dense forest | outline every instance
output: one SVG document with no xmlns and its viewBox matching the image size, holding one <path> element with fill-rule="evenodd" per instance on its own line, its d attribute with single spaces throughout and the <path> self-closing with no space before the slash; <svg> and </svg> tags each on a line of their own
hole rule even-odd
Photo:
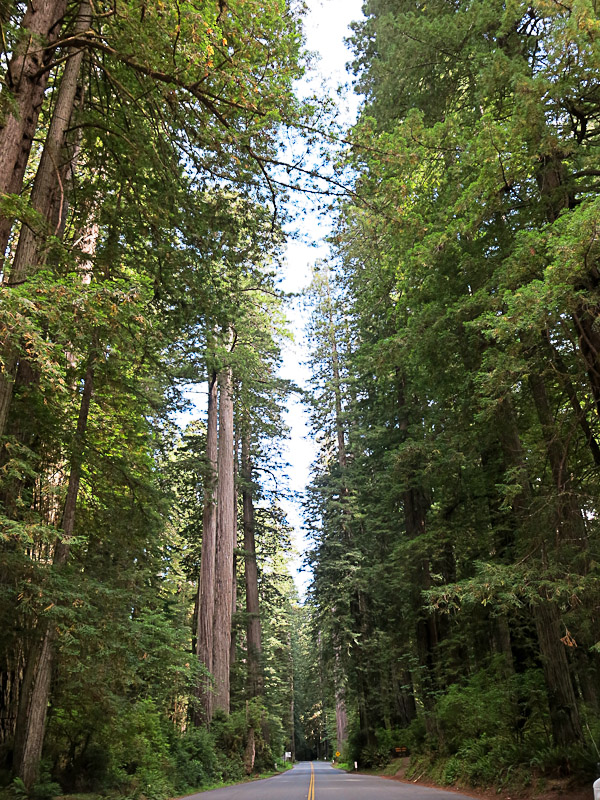
<svg viewBox="0 0 600 800">
<path fill-rule="evenodd" d="M 298 81 L 312 66 L 304 42 L 301 0 L 0 0 L 0 788 L 12 800 L 88 792 L 154 800 L 282 768 L 282 758 L 333 758 L 377 769 L 407 747 L 413 772 L 444 784 L 521 785 L 548 774 L 588 779 L 600 757 L 600 244 L 600 8 L 596 0 L 367 0 L 352 32 L 350 73 L 362 103 L 356 122 L 340 127 L 332 97 L 299 98 Z M 303 390 L 281 377 L 282 347 L 291 334 L 282 277 L 287 226 L 309 197 L 318 199 L 332 224 L 329 258 L 315 263 L 306 298 L 311 386 Z M 286 406 L 300 392 L 309 411 L 318 454 L 303 501 L 311 585 L 301 599 L 291 574 L 292 531 L 286 517 Z"/>
<path fill-rule="evenodd" d="M 418 774 L 428 771 L 444 783 L 526 781 L 536 772 L 592 773 L 600 741 L 599 670 L 600 310 L 599 214 L 600 8 L 593 0 L 518 2 L 368 0 L 352 39 L 356 87 L 366 98 L 357 123 L 347 135 L 354 195 L 339 205 L 331 261 L 315 270 L 312 328 L 314 430 L 322 432 L 319 463 L 307 501 L 312 528 L 314 580 L 311 599 L 329 668 L 328 706 L 350 758 L 377 765 L 395 745 L 410 747 Z"/>
</svg>

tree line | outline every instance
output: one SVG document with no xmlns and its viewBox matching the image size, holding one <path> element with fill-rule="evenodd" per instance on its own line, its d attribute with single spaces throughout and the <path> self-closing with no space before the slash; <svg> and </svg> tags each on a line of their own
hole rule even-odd
<svg viewBox="0 0 600 800">
<path fill-rule="evenodd" d="M 330 739 L 348 760 L 374 765 L 388 760 L 398 745 L 412 750 L 415 776 L 427 772 L 445 783 L 525 783 L 535 772 L 590 776 L 598 757 L 600 739 L 598 575 L 599 419 L 598 145 L 600 22 L 597 2 L 426 2 L 369 0 L 352 36 L 356 88 L 365 98 L 357 123 L 348 131 L 341 159 L 353 178 L 353 197 L 338 203 L 331 259 L 316 267 L 312 288 L 313 425 L 321 446 L 306 506 L 312 529 L 312 616 L 328 678 L 324 713 Z"/>
<path fill-rule="evenodd" d="M 105 791 L 152 800 L 271 768 L 282 751 L 379 766 L 403 745 L 411 750 L 413 769 L 447 783 L 524 783 L 536 772 L 589 776 L 600 746 L 598 679 L 598 491 L 600 394 L 597 243 L 600 20 L 595 0 L 517 2 L 368 0 L 352 35 L 356 89 L 365 97 L 360 114 L 320 177 L 311 165 L 335 136 L 323 122 L 329 102 L 300 104 L 292 86 L 304 70 L 300 2 L 245 0 L 115 0 L 0 3 L 2 89 L 0 93 L 0 514 L 0 776 L 17 792 L 44 798 L 65 791 Z M 282 254 L 281 200 L 308 177 L 317 196 L 337 194 L 331 259 L 317 265 L 309 293 L 312 387 L 308 396 L 319 453 L 305 503 L 313 581 L 307 604 L 299 605 L 288 569 L 290 534 L 282 509 L 284 404 L 293 387 L 277 375 L 287 324 L 277 275 Z M 313 155 L 283 165 L 281 130 L 303 133 Z M 183 416 L 190 392 L 200 396 L 197 420 Z"/>
<path fill-rule="evenodd" d="M 0 4 L 2 89 L 0 95 L 0 331 L 0 755 L 3 780 L 15 778 L 14 791 L 45 797 L 65 791 L 105 791 L 159 798 L 271 768 L 293 739 L 292 642 L 297 602 L 287 564 L 290 533 L 279 503 L 285 481 L 270 476 L 282 472 L 283 403 L 292 387 L 277 376 L 285 319 L 276 274 L 283 243 L 278 213 L 285 182 L 276 171 L 281 127 L 295 125 L 305 112 L 293 95 L 293 81 L 303 74 L 301 3 L 244 1 L 42 0 Z M 200 396 L 197 419 L 180 432 L 176 425 L 192 389 Z"/>
</svg>

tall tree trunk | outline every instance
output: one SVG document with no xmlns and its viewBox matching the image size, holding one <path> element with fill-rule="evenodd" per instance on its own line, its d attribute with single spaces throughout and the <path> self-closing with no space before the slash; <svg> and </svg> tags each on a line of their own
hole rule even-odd
<svg viewBox="0 0 600 800">
<path fill-rule="evenodd" d="M 238 535 L 237 526 L 238 504 L 238 471 L 239 449 L 239 437 L 237 431 L 234 431 L 234 514 L 235 521 L 234 524 L 234 547 L 232 577 L 232 624 L 230 648 L 230 671 L 237 660 L 237 620 L 236 616 L 237 610 L 237 561 Z"/>
<path fill-rule="evenodd" d="M 292 635 L 290 630 L 288 634 L 288 643 L 290 658 L 290 744 L 291 761 L 294 763 L 296 759 L 295 724 L 295 671 L 294 650 L 292 646 Z"/>
<path fill-rule="evenodd" d="M 348 489 L 346 485 L 344 472 L 347 465 L 347 461 L 343 415 L 342 390 L 337 339 L 333 311 L 333 306 L 328 272 L 325 286 L 326 290 L 327 304 L 326 309 L 333 381 L 334 401 L 336 430 L 338 449 L 338 463 L 342 474 L 341 479 L 342 483 L 340 493 L 343 503 L 347 501 Z M 348 718 L 345 700 L 344 682 L 344 674 L 341 663 L 340 641 L 334 632 L 333 643 L 335 654 L 334 679 L 336 726 L 337 745 L 340 750 L 347 737 Z M 345 537 L 350 538 L 348 511 L 344 509 L 342 521 L 342 530 Z"/>
<path fill-rule="evenodd" d="M 44 741 L 45 726 L 52 674 L 56 630 L 50 622 L 41 622 L 37 639 L 33 644 L 27 660 L 16 725 L 14 753 L 14 770 L 29 789 L 36 779 Z M 61 525 L 62 534 L 56 544 L 53 562 L 54 568 L 61 568 L 67 563 L 75 522 L 75 515 L 83 461 L 84 444 L 94 383 L 94 367 L 96 352 L 95 346 L 90 353 L 84 381 L 76 430 L 74 436 L 69 481 Z"/>
<path fill-rule="evenodd" d="M 545 598 L 534 607 L 534 615 L 542 659 L 543 668 L 548 694 L 548 700 L 554 741 L 557 747 L 562 749 L 583 741 L 583 733 L 564 644 L 561 640 L 562 632 L 560 616 L 556 604 Z"/>
<path fill-rule="evenodd" d="M 22 684 L 24 667 L 23 648 L 23 642 L 15 637 L 15 641 L 5 648 L 2 657 L 2 667 L 0 671 L 0 751 L 4 749 L 14 738 L 19 699 Z"/>
<path fill-rule="evenodd" d="M 219 375 L 219 426 L 218 459 L 217 522 L 215 564 L 215 585 L 213 642 L 214 709 L 221 709 L 228 713 L 230 708 L 230 647 L 231 641 L 233 560 L 235 537 L 234 478 L 234 456 L 232 374 L 231 367 L 225 367 Z"/>
<path fill-rule="evenodd" d="M 34 182 L 30 200 L 32 208 L 45 220 L 50 220 L 57 207 L 62 206 L 62 202 L 57 201 L 58 196 L 61 201 L 60 169 L 63 163 L 67 134 L 78 92 L 79 75 L 84 56 L 84 48 L 72 48 L 61 79 L 57 98 L 41 158 Z M 8 280 L 9 285 L 22 283 L 26 279 L 31 267 L 39 263 L 42 245 L 45 238 L 46 231 L 39 232 L 24 224 L 22 229 Z M 82 0 L 80 5 L 74 33 L 81 35 L 90 29 L 92 14 L 89 0 Z"/>
<path fill-rule="evenodd" d="M 217 510 L 218 388 L 217 375 L 213 371 L 208 388 L 208 404 L 206 450 L 206 470 L 204 478 L 204 505 L 203 510 L 201 562 L 197 603 L 198 607 L 196 639 L 197 643 L 196 651 L 200 664 L 211 674 L 213 669 L 213 632 L 215 573 L 215 557 L 217 518 Z M 200 677 L 197 689 L 198 707 L 194 714 L 195 725 L 209 724 L 212 717 L 212 691 L 210 675 Z"/>
<path fill-rule="evenodd" d="M 249 698 L 262 697 L 264 688 L 261 660 L 262 649 L 258 583 L 258 575 L 256 555 L 255 536 L 254 507 L 252 485 L 252 467 L 250 449 L 250 436 L 249 423 L 246 418 L 242 438 L 242 471 L 243 487 L 242 492 L 243 512 L 244 548 L 246 598 L 247 665 L 248 669 L 248 694 Z"/>
<path fill-rule="evenodd" d="M 582 513 L 574 492 L 573 479 L 569 471 L 568 456 L 568 448 L 557 429 L 551 409 L 543 376 L 531 373 L 529 382 L 544 440 L 556 491 L 555 528 L 555 549 L 558 554 L 567 542 L 572 547 L 583 551 L 587 549 L 587 534 Z"/>
<path fill-rule="evenodd" d="M 30 200 L 31 205 L 47 224 L 56 216 L 56 209 L 64 208 L 64 188 L 61 184 L 60 173 L 66 142 L 66 137 L 77 95 L 79 74 L 84 55 L 84 49 L 73 51 L 65 66 L 50 126 L 35 179 Z M 33 267 L 43 261 L 43 247 L 47 233 L 58 233 L 62 223 L 62 216 L 59 212 L 55 231 L 36 231 L 24 222 L 22 227 L 14 259 L 8 277 L 7 286 L 21 284 L 26 280 Z M 0 436 L 4 435 L 12 398 L 14 376 L 18 358 L 18 351 L 10 336 L 3 355 L 4 372 L 0 374 Z M 89 0 L 82 0 L 74 32 L 81 34 L 89 29 L 91 22 L 91 9 Z"/>
<path fill-rule="evenodd" d="M 406 669 L 402 669 L 400 673 L 401 685 L 398 679 L 398 673 L 395 667 L 392 665 L 391 674 L 391 680 L 395 704 L 396 718 L 395 724 L 401 728 L 406 728 L 417 717 L 417 711 L 411 673 Z"/>
<path fill-rule="evenodd" d="M 254 766 L 256 752 L 255 741 L 255 731 L 253 726 L 249 726 L 247 734 L 247 740 L 244 755 L 244 765 L 246 774 L 249 775 L 252 773 Z"/>
<path fill-rule="evenodd" d="M 236 528 L 236 538 L 234 541 L 234 551 L 232 559 L 232 597 L 231 601 L 232 607 L 232 621 L 230 641 L 230 656 L 229 660 L 230 666 L 230 671 L 232 670 L 237 658 L 237 644 L 236 629 L 237 621 L 235 616 L 237 611 L 237 556 L 235 550 L 237 547 L 237 525 Z M 234 507 L 237 513 L 237 499 L 234 499 Z"/>
<path fill-rule="evenodd" d="M 336 734 L 338 751 L 341 749 L 347 738 L 348 717 L 347 712 L 344 693 L 338 679 L 335 689 Z M 339 661 L 339 648 L 335 654 L 336 661 Z"/>
<path fill-rule="evenodd" d="M 560 617 L 556 604 L 542 594 L 539 602 L 534 605 L 533 611 L 546 686 L 554 741 L 557 746 L 562 747 L 568 742 L 572 743 L 581 742 L 583 735 L 577 705 L 564 644 L 561 640 Z M 510 400 L 504 398 L 500 404 L 498 432 L 500 442 L 507 464 L 518 472 L 520 479 L 520 489 L 513 501 L 513 510 L 518 521 L 530 525 L 531 505 L 531 488 L 524 455 Z M 533 377 L 532 391 L 538 395 L 538 410 L 547 423 L 543 408 L 545 389 L 539 386 L 539 378 Z M 556 461 L 555 443 L 547 441 L 547 446 L 551 445 L 556 480 L 562 475 L 561 460 Z"/>
<path fill-rule="evenodd" d="M 18 194 L 22 191 L 24 177 L 50 72 L 49 68 L 66 9 L 66 0 L 41 0 L 37 2 L 30 2 L 22 21 L 18 43 L 8 68 L 0 104 L 0 194 Z M 0 216 L 0 274 L 3 270 L 3 263 L 12 225 L 11 218 Z"/>
<path fill-rule="evenodd" d="M 434 713 L 435 693 L 438 687 L 439 673 L 436 656 L 439 639 L 436 616 L 423 608 L 421 592 L 429 588 L 431 583 L 429 558 L 422 556 L 412 566 L 413 599 L 412 603 L 415 616 L 415 637 L 417 658 L 419 663 L 418 683 L 420 688 L 420 696 L 425 712 L 425 724 L 429 735 L 437 737 L 439 733 Z M 403 512 L 406 534 L 408 540 L 417 540 L 424 537 L 427 529 L 426 521 L 429 504 L 424 487 L 414 482 L 414 465 L 407 464 L 406 487 L 403 493 Z M 406 400 L 406 384 L 404 376 L 398 370 L 397 375 L 397 394 L 399 427 L 403 440 L 409 436 L 409 413 Z"/>
<path fill-rule="evenodd" d="M 600 447 L 589 424 L 585 410 L 581 406 L 575 387 L 569 377 L 567 369 L 560 354 L 552 344 L 549 332 L 547 332 L 543 340 L 544 346 L 544 350 L 548 352 L 553 362 L 561 384 L 570 402 L 586 442 L 588 445 L 595 465 L 600 468 Z"/>
</svg>

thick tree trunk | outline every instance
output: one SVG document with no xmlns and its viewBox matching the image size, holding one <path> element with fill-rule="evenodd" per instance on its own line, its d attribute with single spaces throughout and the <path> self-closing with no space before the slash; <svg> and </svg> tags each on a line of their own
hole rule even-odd
<svg viewBox="0 0 600 800">
<path fill-rule="evenodd" d="M 419 665 L 419 694 L 425 713 L 425 726 L 429 735 L 438 737 L 439 732 L 435 715 L 435 699 L 438 686 L 438 674 L 436 654 L 439 641 L 435 618 L 420 607 L 417 611 L 418 616 L 415 631 L 416 648 Z M 424 588 L 424 583 L 417 584 Z"/>
<path fill-rule="evenodd" d="M 29 790 L 36 779 L 43 746 L 47 710 L 50 693 L 56 631 L 51 623 L 43 622 L 28 657 L 19 706 L 15 735 L 14 758 L 14 770 Z M 78 420 L 73 442 L 70 474 L 61 527 L 62 533 L 56 544 L 53 565 L 59 568 L 67 563 L 75 522 L 75 515 L 83 461 L 84 441 L 93 391 L 95 352 L 94 348 L 89 357 L 81 399 Z"/>
<path fill-rule="evenodd" d="M 66 7 L 66 0 L 40 0 L 40 2 L 29 2 L 21 27 L 19 40 L 7 71 L 5 87 L 1 95 L 0 110 L 0 194 L 18 194 L 22 191 L 24 177 L 49 76 L 49 70 Z M 10 218 L 0 216 L 0 274 L 3 270 L 3 263 L 12 225 Z"/>
<path fill-rule="evenodd" d="M 327 308 L 333 382 L 336 430 L 338 449 L 338 462 L 342 476 L 341 496 L 344 502 L 348 496 L 348 489 L 345 482 L 344 472 L 347 465 L 347 458 L 343 417 L 342 388 L 339 361 L 339 357 L 329 280 L 327 279 L 326 287 L 327 295 Z M 339 750 L 347 738 L 348 717 L 345 700 L 344 677 L 341 662 L 340 645 L 338 637 L 334 636 L 335 665 L 334 672 L 336 728 L 337 744 Z M 348 514 L 344 509 L 342 524 L 342 530 L 346 539 L 350 538 Z"/>
<path fill-rule="evenodd" d="M 336 687 L 335 705 L 336 713 L 336 733 L 338 750 L 341 749 L 347 738 L 347 734 L 348 718 L 344 695 L 338 683 Z"/>
<path fill-rule="evenodd" d="M 439 736 L 434 712 L 435 696 L 439 681 L 439 674 L 436 653 L 439 641 L 438 629 L 436 616 L 428 612 L 422 606 L 421 591 L 430 587 L 430 564 L 428 558 L 424 557 L 412 565 L 413 601 L 413 610 L 416 618 L 415 631 L 416 652 L 419 665 L 418 681 L 420 698 L 424 706 L 426 730 L 432 736 Z M 408 485 L 403 494 L 403 514 L 407 539 L 416 540 L 425 536 L 427 528 L 426 523 L 429 504 L 424 487 L 417 485 L 410 486 L 413 481 L 413 467 L 409 463 L 405 480 Z M 409 416 L 406 400 L 406 389 L 404 376 L 398 373 L 397 378 L 398 419 L 400 432 L 404 439 L 408 436 Z"/>
<path fill-rule="evenodd" d="M 295 733 L 295 702 L 294 698 L 293 687 L 292 688 L 292 693 L 290 703 L 291 728 L 290 745 L 291 761 L 293 764 L 296 760 Z"/>
<path fill-rule="evenodd" d="M 562 747 L 568 742 L 573 743 L 580 742 L 583 737 L 574 690 L 564 645 L 561 640 L 560 617 L 557 606 L 546 598 L 542 596 L 533 609 L 540 654 L 543 666 L 554 741 L 557 746 Z M 503 400 L 501 404 L 498 429 L 501 446 L 508 465 L 519 472 L 521 487 L 513 502 L 513 508 L 517 521 L 529 522 L 531 511 L 531 487 L 519 434 L 509 400 Z M 557 442 L 550 436 L 547 400 L 544 386 L 540 384 L 541 378 L 534 376 L 530 380 L 533 395 L 537 396 L 536 405 L 546 440 L 548 454 L 555 480 L 559 486 L 564 478 L 563 457 Z"/>
<path fill-rule="evenodd" d="M 28 790 L 36 780 L 43 747 L 47 711 L 52 673 L 55 632 L 49 624 L 42 624 L 38 639 L 34 642 L 29 653 L 21 693 L 15 733 L 13 768 L 16 775 L 22 779 Z"/>
<path fill-rule="evenodd" d="M 395 725 L 401 728 L 407 728 L 417 715 L 417 711 L 412 681 L 412 677 L 407 670 L 402 670 L 400 676 L 400 682 L 396 670 L 392 667 L 391 681 L 394 698 L 395 710 Z"/>
<path fill-rule="evenodd" d="M 366 744 L 371 745 L 376 743 L 375 731 L 371 721 L 370 705 L 369 701 L 370 689 L 366 679 L 367 672 L 365 655 L 362 646 L 355 646 L 351 659 L 353 663 L 356 680 L 357 699 L 361 737 Z M 366 597 L 362 589 L 357 589 L 355 598 L 351 603 L 351 612 L 358 627 L 361 642 L 368 642 L 372 634 L 369 623 L 369 611 Z"/>
<path fill-rule="evenodd" d="M 35 179 L 30 200 L 31 205 L 47 224 L 57 217 L 58 208 L 58 220 L 54 231 L 37 231 L 23 223 L 12 266 L 6 282 L 7 286 L 17 285 L 25 282 L 33 267 L 43 261 L 44 244 L 47 233 L 59 233 L 62 226 L 62 210 L 64 206 L 64 188 L 61 184 L 60 177 L 66 142 L 66 137 L 77 95 L 79 74 L 85 51 L 81 49 L 73 51 L 65 66 L 50 126 Z M 0 436 L 4 435 L 12 398 L 14 377 L 18 358 L 18 349 L 9 339 L 3 355 L 4 371 L 0 375 Z M 75 28 L 75 33 L 84 33 L 89 29 L 91 22 L 91 8 L 88 0 L 82 0 Z"/>
<path fill-rule="evenodd" d="M 494 642 L 496 651 L 503 656 L 503 669 L 505 677 L 509 678 L 515 674 L 514 659 L 509 624 L 506 616 L 501 615 L 492 620 Z"/>
<path fill-rule="evenodd" d="M 235 520 L 234 527 L 234 547 L 232 577 L 232 621 L 230 651 L 230 672 L 237 659 L 237 620 L 236 616 L 237 610 L 237 552 L 238 545 L 237 524 L 238 502 L 238 473 L 239 447 L 239 437 L 235 431 L 234 436 L 234 501 L 233 499 Z"/>
<path fill-rule="evenodd" d="M 24 665 L 22 641 L 16 641 L 6 648 L 2 656 L 2 668 L 0 672 L 0 751 L 5 748 L 7 744 L 13 740 L 15 731 L 19 700 L 24 671 Z"/>
<path fill-rule="evenodd" d="M 246 615 L 248 686 L 248 694 L 249 698 L 262 697 L 264 691 L 264 684 L 261 661 L 262 649 L 257 566 L 255 539 L 254 507 L 252 487 L 252 467 L 250 451 L 250 435 L 249 424 L 246 419 L 242 436 L 242 470 L 243 488 L 242 492 L 243 510 L 244 550 L 246 597 Z"/>
<path fill-rule="evenodd" d="M 215 686 L 214 699 L 214 709 L 220 709 L 228 713 L 230 708 L 230 649 L 231 639 L 233 559 L 236 527 L 234 501 L 234 454 L 232 376 L 231 366 L 222 370 L 219 379 L 219 426 L 218 459 L 217 524 L 215 564 L 215 588 L 213 638 L 213 673 Z"/>
<path fill-rule="evenodd" d="M 288 641 L 290 657 L 290 742 L 291 761 L 294 763 L 296 759 L 295 726 L 295 675 L 294 652 L 292 648 L 292 643 L 291 630 L 288 636 Z"/>
<path fill-rule="evenodd" d="M 213 669 L 213 629 L 215 578 L 215 557 L 217 518 L 217 511 L 218 389 L 217 374 L 213 373 L 209 382 L 206 451 L 206 471 L 204 481 L 204 506 L 203 511 L 201 564 L 198 591 L 197 640 L 197 655 L 201 665 L 211 674 Z M 196 725 L 211 723 L 213 699 L 210 675 L 201 677 L 197 689 L 197 694 L 199 706 L 194 715 L 194 721 Z"/>
<path fill-rule="evenodd" d="M 246 775 L 250 775 L 252 773 L 254 766 L 256 752 L 255 741 L 255 732 L 253 727 L 249 727 L 247 735 L 247 741 L 244 754 L 244 766 Z"/>
<path fill-rule="evenodd" d="M 236 538 L 234 542 L 234 549 L 232 571 L 232 621 L 230 641 L 230 671 L 232 670 L 237 658 L 237 647 L 236 626 L 237 622 L 235 617 L 237 610 L 237 557 L 235 550 L 237 547 L 237 526 L 236 529 Z M 237 496 L 234 499 L 234 507 L 237 513 Z"/>
<path fill-rule="evenodd" d="M 544 380 L 540 375 L 532 374 L 529 380 L 531 390 L 542 432 L 557 494 L 555 516 L 555 547 L 557 554 L 567 542 L 573 548 L 583 550 L 587 549 L 587 535 L 584 519 L 574 491 L 573 480 L 569 471 L 568 456 L 568 449 L 556 427 L 550 405 Z"/>
<path fill-rule="evenodd" d="M 42 155 L 33 186 L 30 201 L 32 207 L 45 220 L 50 220 L 56 208 L 62 207 L 61 186 L 58 179 L 65 156 L 66 139 L 78 91 L 79 76 L 84 56 L 84 49 L 71 49 L 61 80 L 58 94 Z M 26 279 L 31 267 L 39 263 L 43 243 L 46 231 L 41 232 L 33 230 L 29 225 L 23 225 L 8 280 L 9 285 L 22 283 Z M 90 29 L 92 14 L 89 0 L 82 0 L 79 11 L 74 33 L 81 35 Z M 60 218 L 57 227 L 61 224 Z"/>
<path fill-rule="evenodd" d="M 556 604 L 544 599 L 533 608 L 548 696 L 549 707 L 554 741 L 557 747 L 565 748 L 582 741 L 583 734 L 564 644 L 561 640 L 562 632 L 560 618 Z"/>
<path fill-rule="evenodd" d="M 415 633 L 416 651 L 420 669 L 418 679 L 421 699 L 425 712 L 425 723 L 428 733 L 433 736 L 437 736 L 437 727 L 434 715 L 434 697 L 437 681 L 437 673 L 435 659 L 435 653 L 438 643 L 438 634 L 435 618 L 422 609 L 420 592 L 430 586 L 430 567 L 427 559 L 422 559 L 413 565 L 413 608 L 416 618 Z M 407 539 L 419 539 L 426 533 L 426 521 L 428 502 L 423 488 L 419 486 L 407 486 L 403 494 L 403 514 Z M 408 435 L 409 416 L 406 401 L 406 390 L 404 376 L 397 372 L 397 395 L 399 428 L 404 440 Z M 412 474 L 409 466 L 406 482 L 412 481 Z"/>
</svg>

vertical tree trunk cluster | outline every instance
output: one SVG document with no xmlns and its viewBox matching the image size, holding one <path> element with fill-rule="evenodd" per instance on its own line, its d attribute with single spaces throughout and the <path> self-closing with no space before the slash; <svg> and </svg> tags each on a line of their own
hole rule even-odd
<svg viewBox="0 0 600 800">
<path fill-rule="evenodd" d="M 22 21 L 19 41 L 8 69 L 8 82 L 1 98 L 7 107 L 0 130 L 0 193 L 17 194 L 21 192 L 47 84 L 50 65 L 65 13 L 66 3 L 60 1 L 29 3 Z M 43 260 L 48 235 L 59 235 L 64 229 L 62 216 L 66 199 L 61 177 L 72 158 L 67 146 L 67 134 L 75 106 L 80 72 L 86 50 L 81 47 L 68 51 L 31 193 L 30 204 L 37 216 L 35 222 L 22 225 L 10 266 L 3 266 L 2 292 L 24 283 Z M 14 770 L 29 789 L 35 781 L 41 756 L 52 676 L 56 631 L 51 620 L 40 617 L 29 650 L 25 653 L 23 674 L 4 666 L 10 687 L 6 700 L 10 705 L 2 711 L 13 721 L 5 737 L 14 737 Z M 73 535 L 86 432 L 93 391 L 94 365 L 98 354 L 93 346 L 82 389 L 78 420 L 72 443 L 68 484 L 58 539 L 54 547 L 53 562 L 55 570 L 64 567 L 68 561 L 70 540 Z M 0 374 L 0 437 L 10 430 L 18 441 L 21 437 L 20 426 L 10 421 L 14 384 L 36 382 L 36 373 L 29 365 L 21 342 L 15 341 L 11 331 L 5 331 L 2 355 L 3 368 Z M 74 30 L 75 35 L 85 34 L 91 23 L 91 5 L 84 0 L 80 4 Z M 0 215 L 0 259 L 4 259 L 13 224 L 10 215 Z M 13 484 L 10 488 L 11 498 L 6 495 L 6 505 L 9 510 L 19 487 Z"/>
<path fill-rule="evenodd" d="M 250 433 L 250 422 L 246 414 L 242 435 L 241 474 L 243 482 L 242 497 L 243 501 L 244 560 L 245 568 L 247 665 L 248 685 L 247 689 L 249 698 L 261 698 L 264 693 L 264 680 L 261 660 L 262 652 L 261 629 L 255 533 L 255 524 Z"/>
<path fill-rule="evenodd" d="M 207 417 L 206 456 L 206 469 L 204 477 L 204 503 L 202 525 L 201 567 L 198 586 L 196 651 L 201 667 L 208 673 L 201 676 L 197 692 L 198 706 L 195 712 L 195 723 L 198 725 L 204 722 L 208 724 L 212 718 L 213 700 L 211 677 L 213 666 L 213 637 L 215 574 L 215 556 L 217 521 L 217 490 L 218 480 L 217 469 L 218 447 L 218 387 L 217 374 L 213 372 L 209 382 Z"/>
<path fill-rule="evenodd" d="M 215 555 L 215 577 L 212 672 L 214 681 L 214 709 L 220 709 L 228 713 L 230 709 L 230 676 L 231 634 L 233 610 L 233 575 L 234 553 L 236 541 L 236 520 L 234 474 L 234 408 L 232 371 L 230 367 L 224 367 L 219 376 L 219 438 L 218 457 L 217 520 Z"/>
<path fill-rule="evenodd" d="M 198 693 L 200 708 L 195 720 L 209 724 L 215 711 L 220 710 L 230 713 L 230 677 L 234 576 L 234 553 L 237 536 L 235 497 L 234 420 L 233 380 L 231 366 L 225 366 L 218 374 L 213 374 L 209 387 L 207 434 L 207 473 L 205 484 L 202 549 L 198 601 L 197 654 L 202 666 L 211 675 L 202 678 Z"/>
<path fill-rule="evenodd" d="M 142 574 L 158 549 L 154 540 L 139 548 L 142 535 L 168 538 L 155 516 L 143 535 L 134 526 L 159 472 L 149 478 L 149 465 L 159 463 L 151 438 L 157 419 L 169 415 L 168 382 L 190 367 L 165 358 L 165 349 L 180 337 L 201 336 L 210 319 L 233 319 L 249 297 L 247 312 L 268 283 L 262 259 L 276 239 L 264 230 L 262 202 L 253 175 L 267 178 L 261 153 L 267 141 L 263 112 L 292 96 L 291 84 L 298 47 L 287 17 L 285 27 L 266 13 L 256 16 L 242 1 L 237 8 L 195 7 L 184 15 L 175 1 L 152 9 L 128 3 L 95 7 L 89 0 L 30 0 L 0 4 L 4 56 L 0 100 L 0 512 L 3 528 L 0 571 L 1 620 L 0 687 L 0 756 L 31 789 L 38 774 L 49 708 L 59 699 L 74 660 L 83 673 L 93 648 L 82 646 L 71 662 L 67 647 L 64 629 L 86 601 L 68 594 L 84 582 L 90 562 L 103 561 L 98 570 L 116 592 L 122 563 L 129 569 L 127 616 L 131 631 L 141 619 Z M 242 642 L 231 636 L 236 607 L 237 486 L 233 369 L 221 364 L 210 380 L 201 566 L 197 598 L 196 649 L 206 673 L 197 689 L 196 723 L 209 722 L 215 710 L 230 711 L 230 669 Z M 251 665 L 250 695 L 262 695 L 261 648 L 251 488 L 244 497 Z M 224 140 L 240 149 L 239 194 L 243 214 L 217 178 L 206 153 L 222 158 Z M 216 100 L 203 96 L 206 78 L 221 80 L 226 71 L 197 55 L 227 47 L 228 29 L 235 27 L 237 56 Z M 258 104 L 257 87 L 246 87 L 245 66 L 274 63 L 273 44 L 281 48 L 281 70 L 269 70 L 273 83 Z M 273 359 L 273 319 L 256 318 L 265 363 Z M 226 272 L 233 288 L 248 280 L 248 287 L 215 297 L 203 290 L 212 281 L 221 282 Z M 66 760 L 73 762 L 88 745 L 91 734 L 84 743 L 73 744 Z M 120 551 L 118 507 L 130 539 Z M 194 161 L 199 183 L 192 182 L 185 163 Z M 195 113 L 180 116 L 187 98 Z M 107 604 L 106 620 L 122 611 Z M 226 330 L 221 349 L 234 346 Z M 179 697 L 173 701 L 178 716 L 185 704 Z M 253 24 L 237 26 L 245 15 Z M 245 136 L 254 138 L 251 155 Z M 252 463 L 245 463 L 251 484 Z M 195 302 L 181 302 L 187 292 Z"/>
<path fill-rule="evenodd" d="M 195 715 L 196 724 L 209 724 L 216 709 L 228 713 L 230 709 L 230 671 L 235 658 L 235 641 L 231 633 L 236 594 L 235 551 L 237 544 L 236 440 L 234 429 L 234 385 L 232 368 L 226 365 L 218 373 L 213 373 L 209 388 L 206 455 L 207 467 L 204 483 L 203 533 L 197 607 L 196 651 L 201 665 L 209 674 L 202 678 L 197 692 L 199 707 Z M 242 508 L 246 610 L 246 638 L 247 698 L 261 698 L 264 690 L 261 656 L 262 649 L 255 534 L 250 420 L 245 410 L 241 423 L 241 454 Z"/>
<path fill-rule="evenodd" d="M 85 50 L 81 47 L 70 52 L 61 80 L 56 101 L 30 198 L 31 207 L 39 216 L 42 226 L 40 231 L 37 226 L 24 224 L 21 229 L 15 254 L 5 282 L 5 288 L 19 285 L 26 281 L 29 275 L 43 260 L 46 241 L 49 234 L 57 235 L 62 225 L 65 197 L 61 179 L 65 164 L 69 162 L 71 156 L 66 151 L 66 136 L 74 109 L 80 72 Z M 19 359 L 18 343 L 12 342 L 9 335 L 3 356 L 4 368 L 0 376 L 0 437 L 5 434 Z M 89 29 L 91 22 L 91 5 L 84 0 L 80 5 L 74 33 L 79 36 Z M 15 172 L 20 171 L 20 161 L 14 165 Z M 54 229 L 50 230 L 50 223 L 55 221 Z"/>
<path fill-rule="evenodd" d="M 56 632 L 51 620 L 42 620 L 38 624 L 33 643 L 28 654 L 20 700 L 15 734 L 14 755 L 14 770 L 29 788 L 35 781 L 42 752 L 52 673 Z M 54 551 L 54 566 L 60 570 L 68 563 L 70 545 L 74 531 L 77 500 L 80 485 L 85 439 L 94 385 L 94 369 L 97 353 L 92 350 L 88 363 L 81 398 L 77 427 L 74 435 L 67 493 L 59 535 Z"/>
<path fill-rule="evenodd" d="M 38 3 L 29 3 L 22 21 L 18 43 L 8 68 L 5 87 L 2 93 L 2 119 L 0 125 L 0 196 L 6 194 L 20 195 L 50 72 L 49 67 L 60 32 L 66 8 L 66 0 L 43 0 Z M 12 225 L 10 215 L 0 214 L 0 272 L 4 272 L 4 281 L 6 277 L 3 265 Z"/>
</svg>

